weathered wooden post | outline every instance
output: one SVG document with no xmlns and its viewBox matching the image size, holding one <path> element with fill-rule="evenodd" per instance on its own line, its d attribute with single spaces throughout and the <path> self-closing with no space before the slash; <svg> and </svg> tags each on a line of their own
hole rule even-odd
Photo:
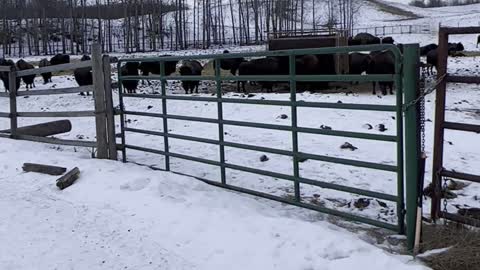
<svg viewBox="0 0 480 270">
<path fill-rule="evenodd" d="M 16 101 L 17 91 L 16 78 L 17 76 L 16 71 L 16 67 L 12 66 L 8 75 L 9 79 L 9 95 L 10 103 L 10 128 L 11 138 L 15 139 L 17 135 L 18 120 L 17 115 L 17 105 Z"/>
<path fill-rule="evenodd" d="M 105 94 L 106 118 L 107 137 L 108 147 L 108 151 L 109 159 L 117 160 L 117 151 L 116 144 L 114 111 L 113 104 L 112 89 L 111 87 L 112 83 L 110 75 L 111 73 L 111 69 L 110 58 L 108 55 L 104 55 L 102 60 L 103 62 L 104 87 Z"/>
<path fill-rule="evenodd" d="M 108 149 L 106 116 L 105 95 L 105 83 L 102 60 L 101 47 L 98 43 L 92 45 L 92 67 L 94 90 L 95 109 L 96 129 L 97 157 L 97 158 L 102 159 L 108 159 Z"/>
</svg>

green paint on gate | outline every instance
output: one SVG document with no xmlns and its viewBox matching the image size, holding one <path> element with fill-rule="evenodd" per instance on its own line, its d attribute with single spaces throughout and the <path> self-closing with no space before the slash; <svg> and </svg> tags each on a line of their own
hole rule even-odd
<svg viewBox="0 0 480 270">
<path fill-rule="evenodd" d="M 118 64 L 118 71 L 125 62 L 161 62 L 160 75 L 150 76 L 123 76 L 119 74 L 119 85 L 122 153 L 124 162 L 127 161 L 126 149 L 142 151 L 165 156 L 165 170 L 170 171 L 170 157 L 208 164 L 219 167 L 221 171 L 221 182 L 201 179 L 206 182 L 218 186 L 342 217 L 351 220 L 393 230 L 399 233 L 407 233 L 408 247 L 412 249 L 414 239 L 417 190 L 416 185 L 418 151 L 411 151 L 417 147 L 418 137 L 414 136 L 418 131 L 417 110 L 408 109 L 404 119 L 404 105 L 416 99 L 417 93 L 416 89 L 418 77 L 413 75 L 418 68 L 418 44 L 414 45 L 404 45 L 404 56 L 394 45 L 373 45 L 361 46 L 247 53 L 187 56 L 179 57 L 175 56 L 135 59 L 121 59 Z M 324 54 L 370 51 L 375 50 L 390 50 L 395 57 L 395 74 L 385 75 L 295 75 L 295 55 Z M 340 82 L 349 81 L 370 82 L 375 81 L 394 82 L 396 90 L 396 105 L 383 105 L 309 102 L 296 100 L 296 83 L 304 81 L 321 81 Z M 334 130 L 297 127 L 297 111 L 298 107 L 396 112 L 397 134 L 393 136 Z M 298 133 L 303 133 L 391 142 L 397 144 L 397 165 L 390 165 L 346 159 L 300 152 L 298 148 Z M 300 177 L 298 162 L 303 159 L 307 159 L 397 173 L 397 195 L 387 194 Z M 393 224 L 309 203 L 303 202 L 300 195 L 301 183 L 390 201 L 397 203 L 397 223 Z M 244 57 L 264 57 L 266 56 L 285 56 L 289 58 L 289 75 L 265 76 L 261 75 L 249 76 L 221 76 L 219 63 L 221 59 Z M 258 100 L 235 98 L 224 98 L 222 94 L 221 81 L 281 81 L 290 83 L 290 101 Z M 291 110 L 291 125 L 287 126 L 227 120 L 223 119 L 223 103 L 281 106 L 289 106 Z M 292 132 L 292 151 L 228 142 L 224 140 L 224 125 L 258 128 Z M 225 161 L 225 147 L 230 147 L 276 154 L 292 157 L 293 163 L 293 174 L 283 174 L 231 164 Z M 294 185 L 294 195 L 292 199 L 272 195 L 227 184 L 226 168 L 291 181 Z M 165 61 L 212 59 L 216 62 L 214 76 L 165 76 Z M 178 96 L 167 95 L 166 80 L 211 80 L 216 82 L 216 94 L 212 97 Z M 217 119 L 167 114 L 167 100 L 201 101 L 217 103 Z M 210 160 L 172 152 L 168 148 L 169 138 L 219 145 L 220 157 L 219 161 Z M 208 139 L 169 133 L 168 128 L 168 119 L 218 124 L 218 140 Z M 122 81 L 139 79 L 161 80 L 161 95 L 141 94 L 122 94 Z M 162 99 L 162 113 L 153 113 L 125 110 L 124 97 Z M 162 136 L 164 140 L 165 150 L 152 149 L 126 144 L 125 132 Z M 134 115 L 161 118 L 163 122 L 163 132 L 159 132 L 125 127 L 125 115 Z M 404 197 L 405 183 L 407 184 L 407 209 L 405 209 Z M 407 229 L 405 229 L 405 213 L 407 213 Z M 404 141 L 404 121 L 407 128 Z M 406 171 L 403 163 L 408 160 Z M 404 177 L 404 169 L 408 178 Z M 407 149 L 405 157 L 404 148 Z"/>
</svg>

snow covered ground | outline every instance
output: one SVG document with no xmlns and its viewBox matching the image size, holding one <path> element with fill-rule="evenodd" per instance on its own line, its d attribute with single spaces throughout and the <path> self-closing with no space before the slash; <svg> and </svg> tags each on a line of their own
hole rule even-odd
<svg viewBox="0 0 480 270">
<path fill-rule="evenodd" d="M 230 192 L 209 186 L 192 178 L 156 171 L 130 163 L 92 160 L 90 149 L 53 146 L 0 139 L 0 210 L 0 269 L 296 269 L 349 269 L 356 267 L 374 269 L 426 269 L 410 261 L 409 257 L 392 256 L 364 241 L 375 242 L 370 238 L 353 234 L 327 221 L 327 216 L 298 208 Z M 301 108 L 299 112 L 299 126 L 317 128 L 323 125 L 339 130 L 388 135 L 396 134 L 395 115 L 391 113 Z M 315 154 L 396 165 L 395 144 L 315 135 L 301 134 L 300 151 Z M 396 195 L 396 174 L 308 160 L 300 164 L 302 177 Z M 372 199 L 365 208 L 354 207 L 355 201 L 366 197 L 303 185 L 300 192 L 304 201 L 394 224 L 397 216 L 394 204 Z M 480 175 L 478 134 L 446 132 L 445 168 Z M 476 85 L 448 84 L 447 121 L 480 124 L 480 87 Z M 426 10 L 394 3 L 425 18 L 400 23 L 415 24 L 477 25 L 480 5 L 430 9 Z M 291 122 L 290 109 L 283 107 L 224 104 L 224 119 L 286 125 Z M 75 95 L 31 96 L 18 99 L 19 111 L 45 111 L 90 110 L 93 106 L 93 98 Z M 394 96 L 372 96 L 368 87 L 340 89 L 331 92 L 299 93 L 297 99 L 317 102 L 377 104 L 395 104 Z M 226 126 L 226 141 L 290 150 L 292 137 L 286 132 Z M 292 172 L 292 160 L 283 156 L 268 154 L 268 162 L 260 162 L 260 156 L 267 153 L 241 150 L 226 147 L 226 158 L 229 163 L 287 174 Z M 61 193 L 54 187 L 54 177 L 21 173 L 22 162 L 40 162 L 80 168 L 82 176 L 78 183 Z M 293 183 L 227 169 L 227 181 L 231 184 L 284 197 L 293 195 Z M 217 113 L 216 104 L 202 102 L 168 101 L 168 110 L 170 114 L 215 118 Z M 168 124 L 171 133 L 217 140 L 217 125 L 170 120 Z M 218 161 L 218 147 L 171 139 L 170 151 Z M 218 182 L 221 176 L 218 168 L 172 158 L 171 169 Z M 370 3 L 362 7 L 359 25 L 363 27 L 398 23 L 399 17 L 376 10 Z M 449 201 L 448 210 L 453 212 L 461 206 L 480 207 L 480 185 L 472 184 L 462 190 L 454 192 L 459 196 Z M 425 187 L 431 179 L 434 107 L 435 99 L 432 93 L 426 102 L 426 150 L 428 155 Z M 68 139 L 95 140 L 94 119 L 72 118 L 73 130 L 57 137 Z M 449 72 L 457 74 L 480 75 L 479 58 L 449 58 Z M 126 98 L 126 109 L 136 111 L 161 112 L 161 102 L 157 100 Z M 128 150 L 128 161 L 163 168 L 164 160 L 161 156 Z M 127 126 L 162 132 L 162 120 L 129 115 Z M 127 143 L 163 150 L 163 138 L 127 133 Z M 77 86 L 72 75 L 54 76 L 54 83 L 46 86 L 37 78 L 35 90 Z M 392 35 L 397 42 L 429 44 L 438 40 L 434 32 L 428 35 Z M 226 93 L 225 97 L 277 100 L 289 100 L 289 94 L 256 93 L 253 98 L 234 93 Z M 467 50 L 475 50 L 475 35 L 453 36 L 450 41 L 463 43 Z M 162 52 L 177 55 L 221 53 L 223 49 L 198 51 Z M 171 82 L 168 90 L 171 95 L 183 95 L 179 82 Z M 263 46 L 229 48 L 234 52 L 265 50 Z M 203 83 L 200 96 L 211 96 L 212 84 Z M 20 119 L 21 126 L 51 119 Z M 158 83 L 151 87 L 143 86 L 140 92 L 151 93 L 158 91 Z M 346 141 L 359 148 L 354 151 L 339 149 Z M 0 112 L 7 112 L 8 100 L 0 98 Z M 0 129 L 8 129 L 8 121 L 0 117 Z M 425 216 L 430 210 L 430 200 L 424 202 Z M 130 57 L 157 55 L 152 54 L 117 56 Z M 381 123 L 387 128 L 384 132 L 378 130 Z M 114 93 L 115 104 L 118 104 L 118 93 Z M 233 89 L 226 81 L 223 87 Z M 38 57 L 26 60 L 38 61 Z"/>
<path fill-rule="evenodd" d="M 323 216 L 295 208 L 219 189 L 190 178 L 152 170 L 141 166 L 111 161 L 92 160 L 85 152 L 74 153 L 68 150 L 39 144 L 1 139 L 0 144 L 0 187 L 2 193 L 0 203 L 0 270 L 37 269 L 236 269 L 350 269 L 361 266 L 371 269 L 418 270 L 427 269 L 415 263 L 407 256 L 391 255 L 363 241 L 353 234 L 322 220 Z M 21 172 L 22 162 L 37 162 L 61 165 L 70 168 L 78 166 L 82 173 L 76 184 L 61 192 L 55 186 L 55 177 Z"/>
</svg>

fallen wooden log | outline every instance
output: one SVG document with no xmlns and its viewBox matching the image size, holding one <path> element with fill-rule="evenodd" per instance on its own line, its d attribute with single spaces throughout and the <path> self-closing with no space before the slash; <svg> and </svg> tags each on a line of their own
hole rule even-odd
<svg viewBox="0 0 480 270">
<path fill-rule="evenodd" d="M 79 178 L 80 170 L 76 167 L 58 179 L 57 180 L 56 184 L 58 188 L 62 190 L 70 186 Z"/>
<path fill-rule="evenodd" d="M 24 172 L 33 172 L 51 175 L 61 175 L 65 173 L 67 169 L 62 167 L 47 165 L 31 163 L 24 163 L 23 168 Z"/>
<path fill-rule="evenodd" d="M 70 132 L 72 128 L 71 122 L 68 120 L 60 120 L 56 121 L 39 124 L 29 126 L 19 127 L 16 132 L 21 135 L 26 135 L 44 137 Z M 0 130 L 0 133 L 10 133 L 10 130 Z"/>
</svg>

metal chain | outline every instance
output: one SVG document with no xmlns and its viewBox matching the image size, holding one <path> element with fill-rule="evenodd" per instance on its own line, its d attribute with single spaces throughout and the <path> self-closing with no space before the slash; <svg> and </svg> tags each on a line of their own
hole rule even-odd
<svg viewBox="0 0 480 270">
<path fill-rule="evenodd" d="M 420 103 L 420 125 L 421 145 L 421 154 L 423 155 L 425 152 L 425 78 L 422 78 L 420 82 L 421 82 L 420 89 L 420 95 L 419 99 Z"/>
<path fill-rule="evenodd" d="M 447 207 L 448 203 L 447 194 L 448 183 L 447 185 L 448 178 L 444 177 L 441 179 L 445 181 L 443 181 L 443 186 L 442 190 L 444 199 L 443 201 L 444 211 L 447 212 L 448 212 Z"/>
<path fill-rule="evenodd" d="M 434 85 L 428 88 L 428 90 L 424 90 L 423 93 L 420 93 L 419 97 L 416 99 L 407 104 L 404 105 L 404 110 L 406 110 L 412 106 L 416 105 L 419 102 L 423 99 L 428 95 L 436 90 L 437 86 L 443 81 L 446 76 L 446 74 L 443 75 L 435 81 Z"/>
</svg>

